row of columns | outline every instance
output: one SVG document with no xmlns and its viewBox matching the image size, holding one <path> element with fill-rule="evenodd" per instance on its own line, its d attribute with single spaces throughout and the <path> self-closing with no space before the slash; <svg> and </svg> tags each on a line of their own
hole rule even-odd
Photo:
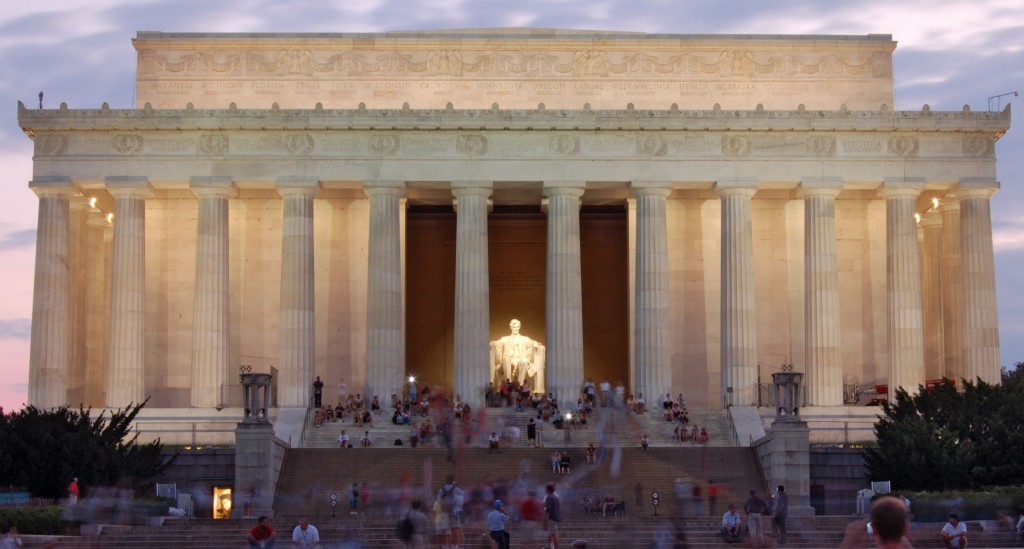
<svg viewBox="0 0 1024 549">
<path fill-rule="evenodd" d="M 923 181 L 888 180 L 880 193 L 886 201 L 890 385 L 913 388 L 926 377 L 923 295 L 941 297 L 941 306 L 929 302 L 929 315 L 942 311 L 941 346 L 947 371 L 998 382 L 998 334 L 989 200 L 997 185 L 993 182 L 965 182 L 955 191 L 957 202 L 944 203 L 934 216 L 941 216 L 941 230 L 934 232 L 925 224 L 926 244 L 942 240 L 925 258 L 943 257 L 937 278 L 933 264 L 923 266 L 914 215 Z M 109 267 L 89 261 L 85 276 L 87 309 L 92 310 L 109 295 L 105 388 L 107 405 L 120 407 L 144 399 L 145 199 L 152 191 L 146 177 L 111 177 L 105 182 L 117 209 Z M 69 340 L 69 202 L 76 193 L 68 178 L 38 178 L 29 184 L 40 199 L 30 374 L 29 403 L 47 407 L 66 404 L 70 346 L 50 343 Z M 720 180 L 715 186 L 721 201 L 721 388 L 725 405 L 756 404 L 758 376 L 751 200 L 758 187 L 755 179 Z M 229 367 L 228 201 L 237 191 L 229 177 L 194 177 L 189 185 L 199 199 L 193 337 L 192 406 L 217 407 Z M 836 255 L 835 205 L 840 179 L 805 179 L 798 194 L 805 203 L 805 355 L 810 405 L 836 405 L 842 402 L 838 273 Z M 321 187 L 315 178 L 293 177 L 277 181 L 283 202 L 279 406 L 307 406 L 310 380 L 314 377 L 313 202 Z M 583 378 L 583 347 L 579 209 L 586 182 L 547 182 L 544 186 L 549 216 L 547 258 L 547 387 L 560 398 L 574 397 Z M 388 395 L 402 385 L 404 348 L 402 325 L 401 198 L 406 186 L 403 181 L 373 181 L 363 186 L 370 201 L 367 304 L 367 394 Z M 634 345 L 633 390 L 653 396 L 671 387 L 666 200 L 672 188 L 671 182 L 636 182 L 631 185 L 636 207 Z M 457 213 L 454 390 L 478 405 L 488 378 L 489 292 L 487 217 L 491 182 L 453 181 L 452 191 Z M 102 249 L 102 220 L 86 222 L 88 250 Z M 84 369 L 86 377 L 100 376 L 100 366 L 89 360 Z M 106 268 L 109 272 L 110 289 L 98 288 Z"/>
</svg>

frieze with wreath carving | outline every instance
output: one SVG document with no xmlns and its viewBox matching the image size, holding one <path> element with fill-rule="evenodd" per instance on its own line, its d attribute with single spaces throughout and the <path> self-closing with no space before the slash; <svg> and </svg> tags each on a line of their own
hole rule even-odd
<svg viewBox="0 0 1024 549">
<path fill-rule="evenodd" d="M 324 75 L 338 76 L 403 75 L 450 77 L 455 76 L 510 76 L 667 78 L 676 77 L 722 77 L 819 78 L 824 75 L 869 78 L 890 78 L 893 72 L 888 54 L 876 52 L 861 59 L 845 58 L 833 53 L 807 53 L 816 57 L 811 60 L 793 54 L 770 54 L 740 50 L 700 53 L 644 52 L 609 52 L 601 50 L 582 50 L 555 52 L 474 52 L 444 49 L 406 53 L 399 51 L 365 52 L 355 51 L 314 51 L 309 49 L 245 50 L 230 52 L 197 50 L 170 55 L 144 48 L 139 54 L 139 74 L 143 76 L 162 74 L 192 74 L 309 76 Z"/>
</svg>

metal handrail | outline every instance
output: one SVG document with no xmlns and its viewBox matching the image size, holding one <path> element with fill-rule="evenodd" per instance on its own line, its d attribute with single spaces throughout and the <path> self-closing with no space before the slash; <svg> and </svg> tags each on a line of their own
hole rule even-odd
<svg viewBox="0 0 1024 549">
<path fill-rule="evenodd" d="M 298 448 L 304 448 L 308 428 L 311 421 L 312 409 L 314 400 L 314 396 L 310 395 L 307 405 L 303 423 L 299 438 Z"/>
<path fill-rule="evenodd" d="M 726 408 L 729 430 L 731 435 L 732 441 L 735 447 L 740 447 L 739 435 L 738 435 L 732 413 L 732 407 L 728 407 Z"/>
</svg>

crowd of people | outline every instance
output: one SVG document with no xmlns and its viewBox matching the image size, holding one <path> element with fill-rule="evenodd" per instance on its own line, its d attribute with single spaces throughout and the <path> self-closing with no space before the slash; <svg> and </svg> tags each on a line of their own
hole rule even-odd
<svg viewBox="0 0 1024 549">
<path fill-rule="evenodd" d="M 526 425 L 528 445 L 535 447 L 543 446 L 541 435 L 545 424 L 557 429 L 588 429 L 594 415 L 603 407 L 643 414 L 649 411 L 644 393 L 626 395 L 624 386 L 621 382 L 614 386 L 605 378 L 598 385 L 589 377 L 581 384 L 579 396 L 574 404 L 562 406 L 555 394 L 534 392 L 528 382 L 507 379 L 496 387 L 490 383 L 485 392 L 484 399 L 486 406 L 510 408 L 517 412 L 529 412 L 532 417 Z M 460 424 L 471 427 L 462 430 L 476 433 L 477 427 L 472 406 L 457 394 L 450 402 L 443 393 L 426 384 L 419 387 L 413 377 L 400 393 L 392 394 L 390 400 L 391 424 L 411 426 L 408 441 L 395 441 L 394 445 L 429 446 L 433 438 L 445 428 Z M 323 383 L 318 376 L 314 382 L 314 428 L 329 422 L 345 422 L 348 417 L 355 427 L 373 427 L 374 418 L 384 413 L 379 397 L 375 394 L 367 404 L 362 394 L 342 394 L 345 384 L 339 382 L 339 400 L 337 406 L 321 405 Z M 676 423 L 671 438 L 676 443 L 706 444 L 710 438 L 707 428 L 691 424 L 682 393 L 676 399 L 667 393 L 658 401 L 666 421 Z M 500 424 L 495 434 L 499 437 L 499 445 L 508 442 L 504 424 Z M 442 419 L 437 424 L 431 423 L 432 409 L 443 410 Z M 652 445 L 649 435 L 644 435 L 640 446 L 645 449 Z M 493 441 L 488 441 L 488 448 L 499 450 Z M 519 426 L 507 426 L 514 431 L 520 431 Z"/>
</svg>

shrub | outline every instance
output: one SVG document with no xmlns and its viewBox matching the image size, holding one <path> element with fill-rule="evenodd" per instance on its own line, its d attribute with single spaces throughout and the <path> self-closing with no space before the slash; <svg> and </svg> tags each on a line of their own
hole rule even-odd
<svg viewBox="0 0 1024 549">
<path fill-rule="evenodd" d="M 63 520 L 63 508 L 59 506 L 48 506 L 44 507 L 20 507 L 0 509 L 0 531 L 5 532 L 12 526 L 17 527 L 20 534 L 35 535 L 60 535 L 77 534 L 78 527 L 76 523 Z"/>
</svg>

